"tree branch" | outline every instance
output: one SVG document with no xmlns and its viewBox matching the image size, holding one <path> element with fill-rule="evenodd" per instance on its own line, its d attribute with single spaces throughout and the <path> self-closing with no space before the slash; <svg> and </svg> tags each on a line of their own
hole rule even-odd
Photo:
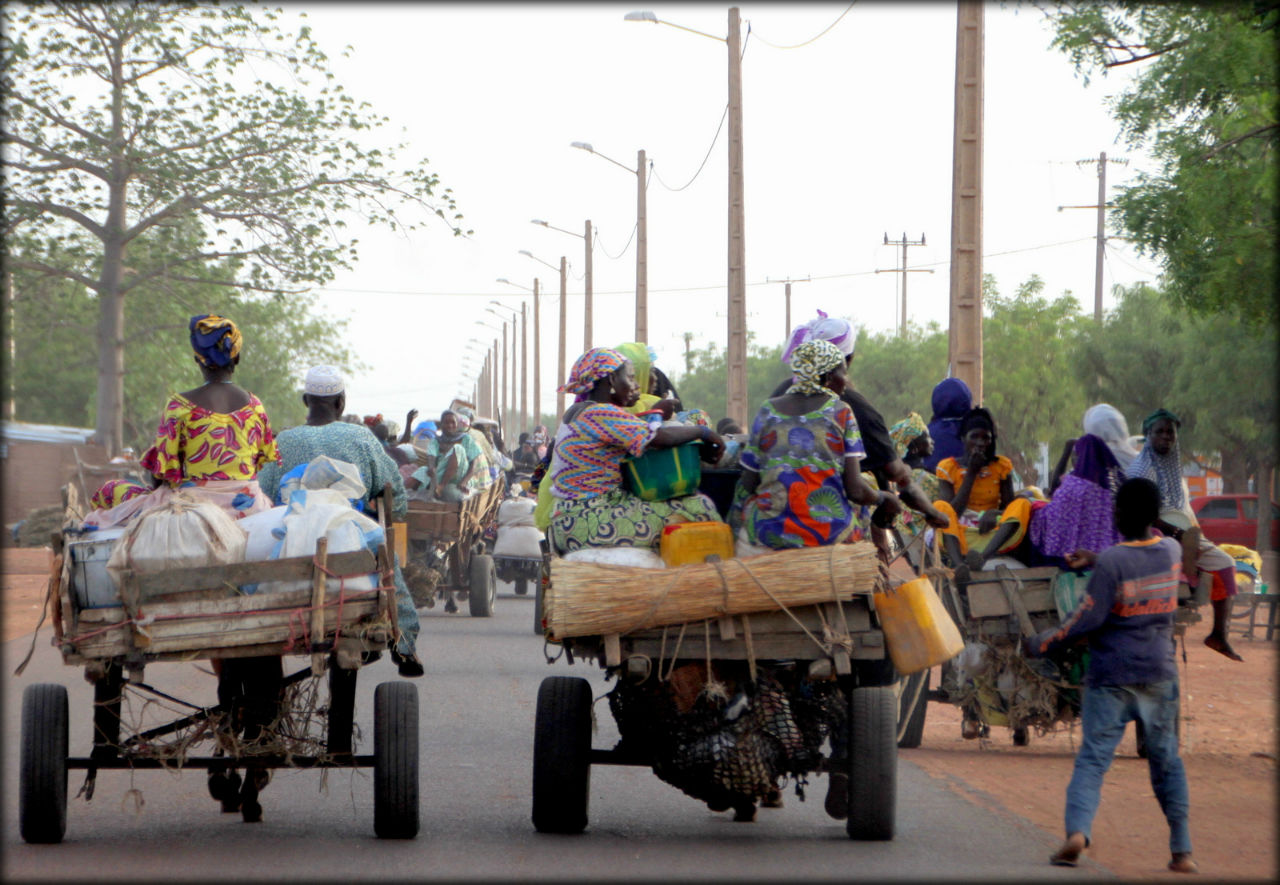
<svg viewBox="0 0 1280 885">
<path fill-rule="evenodd" d="M 53 267 L 44 263 L 13 256 L 9 256 L 7 260 L 10 266 L 14 268 L 39 272 L 47 276 L 57 277 L 76 282 L 96 292 L 98 288 L 98 282 L 83 275 L 67 269 Z"/>
<path fill-rule="evenodd" d="M 1207 160 L 1223 150 L 1229 147 L 1274 129 L 1280 128 L 1280 123 L 1270 123 L 1216 145 L 1198 159 L 1202 162 Z"/>
<path fill-rule="evenodd" d="M 82 213 L 69 207 L 45 201 L 29 200 L 15 197 L 10 200 L 13 206 L 33 209 L 45 213 L 62 216 L 75 222 L 83 227 L 100 240 L 105 239 L 105 229 L 90 218 Z"/>
<path fill-rule="evenodd" d="M 9 132 L 0 137 L 0 143 L 12 143 L 64 165 L 60 168 L 75 168 L 104 181 L 109 177 L 105 169 L 42 146 Z M 3 165 L 22 168 L 19 164 L 8 161 L 4 161 Z M 33 168 L 23 171 L 35 171 Z"/>
<path fill-rule="evenodd" d="M 1122 48 L 1130 52 L 1131 57 L 1122 61 L 1105 62 L 1104 67 L 1109 68 L 1126 65 L 1142 61 L 1159 56 L 1184 45 L 1188 41 L 1184 40 L 1180 40 L 1174 42 L 1163 48 L 1151 51 L 1141 55 L 1134 54 L 1132 49 L 1126 46 Z"/>
</svg>

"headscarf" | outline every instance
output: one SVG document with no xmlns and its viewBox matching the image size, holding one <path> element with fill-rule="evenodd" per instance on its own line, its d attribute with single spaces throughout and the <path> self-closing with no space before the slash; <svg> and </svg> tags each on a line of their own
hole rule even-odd
<svg viewBox="0 0 1280 885">
<path fill-rule="evenodd" d="M 928 428 L 923 419 L 917 412 L 911 411 L 906 418 L 893 425 L 890 429 L 890 436 L 894 442 L 895 450 L 899 458 L 905 458 L 909 447 L 916 439 L 928 432 Z"/>
<path fill-rule="evenodd" d="M 437 425 L 435 421 L 427 420 L 419 421 L 412 431 L 412 437 L 416 439 L 419 438 L 434 438 L 437 434 Z"/>
<path fill-rule="evenodd" d="M 856 337 L 856 331 L 847 319 L 829 317 L 825 312 L 818 310 L 818 317 L 796 327 L 793 331 L 782 353 L 781 362 L 790 366 L 792 357 L 797 348 L 807 341 L 816 340 L 828 341 L 838 347 L 844 358 L 853 354 Z"/>
<path fill-rule="evenodd" d="M 374 415 L 367 415 L 363 417 L 363 423 L 368 427 L 372 428 L 383 422 L 383 417 L 381 413 Z"/>
<path fill-rule="evenodd" d="M 223 368 L 231 365 L 240 352 L 242 343 L 242 335 L 233 321 L 217 315 L 207 314 L 191 317 L 189 324 L 191 346 L 198 361 L 204 366 L 212 368 Z"/>
<path fill-rule="evenodd" d="M 453 409 L 445 409 L 441 415 L 441 426 L 443 423 L 443 419 L 448 415 L 453 415 L 457 422 L 457 429 L 451 434 L 445 432 L 442 426 L 438 429 L 438 438 L 442 449 L 446 448 L 459 441 L 463 435 L 467 433 L 467 423 L 465 417 L 461 415 L 459 410 Z"/>
<path fill-rule="evenodd" d="M 454 410 L 460 425 L 465 429 L 471 428 L 474 424 L 475 413 L 471 408 L 464 406 L 460 406 Z"/>
<path fill-rule="evenodd" d="M 90 505 L 92 510 L 105 510 L 110 509 L 132 498 L 150 493 L 151 489 L 142 483 L 131 479 L 118 478 L 109 480 L 96 490 L 90 499 Z"/>
<path fill-rule="evenodd" d="M 617 352 L 633 364 L 638 388 L 640 392 L 637 402 L 625 410 L 635 415 L 650 409 L 660 401 L 661 397 L 650 393 L 651 368 L 656 361 L 656 353 L 651 346 L 638 342 L 626 342 L 616 348 Z"/>
<path fill-rule="evenodd" d="M 562 387 L 558 388 L 558 392 L 572 393 L 584 399 L 600 379 L 608 376 L 619 369 L 628 360 L 616 350 L 608 348 L 593 348 L 580 356 L 574 363 L 568 379 Z"/>
<path fill-rule="evenodd" d="M 1144 437 L 1150 435 L 1151 430 L 1158 421 L 1163 420 L 1168 420 L 1176 427 L 1181 427 L 1181 420 L 1173 413 L 1163 408 L 1159 408 L 1144 419 L 1142 423 L 1142 430 Z"/>
<path fill-rule="evenodd" d="M 1085 434 L 1076 440 L 1073 448 L 1074 466 L 1071 474 L 1115 493 L 1124 479 L 1124 472 L 1104 440 L 1094 434 Z"/>
<path fill-rule="evenodd" d="M 987 408 L 979 406 L 974 406 L 966 413 L 959 423 L 958 434 L 963 446 L 963 439 L 968 432 L 975 428 L 984 428 L 991 434 L 991 444 L 988 450 L 991 456 L 995 457 L 998 436 L 994 418 Z"/>
<path fill-rule="evenodd" d="M 1149 429 L 1158 419 L 1167 418 L 1179 426 L 1180 422 L 1170 411 L 1159 409 L 1144 420 L 1143 427 L 1148 436 L 1143 448 L 1127 470 L 1128 478 L 1146 478 L 1156 483 L 1160 491 L 1162 510 L 1184 510 L 1187 503 L 1181 468 L 1180 448 L 1176 435 L 1170 451 L 1163 455 L 1156 452 L 1149 437 Z"/>
<path fill-rule="evenodd" d="M 832 392 L 821 384 L 821 378 L 829 372 L 844 365 L 844 355 L 836 345 L 824 339 L 813 339 L 800 344 L 791 355 L 790 366 L 794 374 L 794 383 L 787 389 L 786 393 L 815 394 Z"/>
<path fill-rule="evenodd" d="M 1084 413 L 1082 425 L 1084 432 L 1100 438 L 1106 443 L 1122 470 L 1127 470 L 1139 453 L 1130 443 L 1127 423 L 1124 417 L 1115 407 L 1105 403 L 1100 403 L 1091 407 Z"/>
<path fill-rule="evenodd" d="M 933 389 L 931 401 L 933 414 L 927 427 L 935 445 L 933 453 L 922 461 L 922 467 L 931 472 L 935 471 L 938 463 L 946 457 L 959 457 L 965 452 L 959 429 L 960 422 L 972 406 L 972 395 L 964 380 L 949 377 L 942 380 Z"/>
</svg>

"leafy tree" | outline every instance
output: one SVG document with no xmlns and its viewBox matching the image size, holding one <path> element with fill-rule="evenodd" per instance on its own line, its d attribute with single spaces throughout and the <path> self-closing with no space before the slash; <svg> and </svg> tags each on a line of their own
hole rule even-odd
<svg viewBox="0 0 1280 885">
<path fill-rule="evenodd" d="M 1184 457 L 1194 453 L 1219 454 L 1226 491 L 1242 492 L 1250 475 L 1262 482 L 1275 462 L 1277 353 L 1270 331 L 1230 314 L 1186 315 L 1161 291 L 1144 284 L 1119 290 L 1120 301 L 1101 328 L 1085 327 L 1076 368 L 1089 402 L 1108 401 L 1126 415 L 1133 433 L 1139 433 L 1142 418 L 1162 405 L 1181 417 L 1180 441 Z"/>
<path fill-rule="evenodd" d="M 992 287 L 983 298 L 986 311 L 983 324 L 984 384 L 984 405 L 992 411 L 998 426 L 1001 451 L 1012 459 L 1016 470 L 1026 483 L 1044 482 L 1033 465 L 1039 442 L 1049 442 L 1051 459 L 1056 456 L 1055 445 L 1079 435 L 1080 418 L 1088 404 L 1074 373 L 1078 332 L 1087 321 L 1081 315 L 1079 302 L 1068 292 L 1051 300 L 1043 294 L 1044 283 L 1034 274 L 1009 297 L 1002 296 Z"/>
<path fill-rule="evenodd" d="M 686 408 L 699 408 L 708 412 L 714 423 L 726 415 L 727 407 L 727 387 L 726 354 L 712 341 L 707 347 L 690 351 L 688 358 L 694 366 L 693 371 L 684 373 L 678 378 L 666 367 L 660 366 L 672 379 Z M 753 419 L 756 411 L 786 374 L 786 369 L 780 362 L 782 346 L 762 347 L 755 343 L 755 334 L 748 332 L 747 361 L 748 421 Z"/>
<path fill-rule="evenodd" d="M 880 412 L 889 426 L 906 417 L 908 412 L 917 411 L 927 422 L 931 416 L 931 399 L 933 387 L 946 375 L 948 345 L 947 334 L 937 323 L 931 323 L 924 329 L 909 323 L 906 337 L 890 332 L 870 334 L 863 328 L 859 329 L 850 370 L 850 381 Z"/>
<path fill-rule="evenodd" d="M 67 239 L 55 265 L 28 254 L 7 254 L 9 268 L 69 281 L 94 293 L 98 307 L 96 429 L 110 451 L 121 445 L 124 365 L 125 299 L 155 280 L 208 282 L 211 268 L 226 273 L 215 282 L 249 292 L 301 294 L 355 261 L 357 240 L 344 232 L 344 215 L 395 228 L 416 228 L 422 221 L 403 221 L 396 210 L 407 206 L 424 219 L 436 215 L 458 235 L 454 199 L 425 164 L 398 168 L 394 151 L 365 143 L 386 121 L 343 92 L 306 27 L 290 38 L 276 26 L 281 10 L 252 11 L 244 4 L 133 1 L 107 4 L 55 3 L 0 6 L 0 83 L 4 96 L 3 166 L 7 192 L 6 238 L 25 228 L 33 239 Z M 148 233 L 195 217 L 206 232 L 142 273 L 133 250 Z"/>
<path fill-rule="evenodd" d="M 1145 66 L 1132 85 L 1113 99 L 1112 106 L 1129 147 L 1148 147 L 1161 168 L 1138 176 L 1136 183 L 1119 189 L 1113 218 L 1141 252 L 1163 262 L 1166 292 L 1177 303 L 1202 313 L 1231 312 L 1253 321 L 1276 322 L 1277 182 L 1277 88 L 1280 84 L 1277 45 L 1280 4 L 1272 2 L 1174 3 L 1154 4 L 1133 1 L 1101 3 L 1055 3 L 1048 15 L 1057 29 L 1054 45 L 1066 53 L 1087 81 L 1090 73 L 1139 62 Z"/>
<path fill-rule="evenodd" d="M 182 282 L 154 275 L 127 298 L 125 320 L 131 336 L 126 342 L 133 367 L 124 377 L 123 441 L 140 450 L 151 443 L 161 410 L 169 394 L 199 384 L 200 378 L 188 344 L 188 318 L 199 313 L 218 313 L 234 318 L 245 339 L 236 380 L 262 400 L 276 430 L 301 422 L 305 417 L 296 379 L 302 367 L 322 361 L 352 368 L 351 353 L 340 344 L 345 323 L 326 320 L 310 310 L 315 296 L 252 296 L 214 282 L 198 282 L 198 275 L 216 281 L 234 271 L 221 267 L 189 267 Z M 30 421 L 85 426 L 94 420 L 93 380 L 96 360 L 90 342 L 96 333 L 96 299 L 83 287 L 59 278 L 18 268 L 14 273 L 15 291 L 12 332 L 16 358 L 10 370 L 18 418 Z M 201 235 L 193 219 L 182 225 L 160 228 L 137 240 L 130 256 L 139 273 L 148 274 L 171 254 L 180 253 Z M 8 245 L 12 253 L 34 263 L 55 264 L 63 260 L 64 243 L 36 241 L 21 235 Z"/>
</svg>

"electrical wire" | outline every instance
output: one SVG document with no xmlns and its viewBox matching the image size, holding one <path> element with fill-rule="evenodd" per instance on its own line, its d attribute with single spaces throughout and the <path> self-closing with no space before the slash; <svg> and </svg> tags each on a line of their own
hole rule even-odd
<svg viewBox="0 0 1280 885">
<path fill-rule="evenodd" d="M 801 48 L 811 44 L 833 29 L 853 7 L 857 2 L 854 0 L 833 22 L 822 31 L 815 36 L 801 43 L 792 45 L 779 45 L 772 43 L 762 37 L 757 38 L 766 45 L 772 48 L 782 50 L 789 50 Z M 752 33 L 751 23 L 748 19 L 748 34 Z"/>
<path fill-rule="evenodd" d="M 608 258 L 612 260 L 618 260 L 628 251 L 638 230 L 638 219 L 637 221 L 626 244 L 618 255 L 614 255 L 609 252 L 597 235 L 594 241 L 594 245 L 598 246 L 601 252 Z"/>
<path fill-rule="evenodd" d="M 673 188 L 666 183 L 656 171 L 656 166 L 651 163 L 651 170 L 662 186 L 671 192 L 679 192 L 689 187 L 700 175 L 716 144 L 726 121 L 729 108 L 727 103 L 714 137 L 701 163 L 691 179 L 682 186 Z"/>
<path fill-rule="evenodd" d="M 1122 258 L 1118 250 L 1111 246 L 1109 240 L 1104 240 L 1104 249 L 1107 257 L 1113 259 L 1135 271 L 1146 274 L 1159 277 L 1162 273 L 1161 269 L 1147 269 L 1141 268 L 1129 262 Z"/>
</svg>

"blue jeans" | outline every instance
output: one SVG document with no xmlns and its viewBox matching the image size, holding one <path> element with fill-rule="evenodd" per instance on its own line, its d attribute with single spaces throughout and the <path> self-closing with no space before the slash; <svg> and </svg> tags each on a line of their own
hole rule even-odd
<svg viewBox="0 0 1280 885">
<path fill-rule="evenodd" d="M 401 636 L 395 647 L 396 651 L 407 656 L 415 653 L 416 641 L 420 628 L 419 615 L 411 595 L 403 578 L 398 555 L 393 553 L 395 598 L 398 624 Z"/>
<path fill-rule="evenodd" d="M 1178 752 L 1177 728 L 1179 685 L 1177 679 L 1154 683 L 1084 688 L 1081 714 L 1083 729 L 1082 743 L 1075 759 L 1073 774 L 1067 792 L 1065 823 L 1067 834 L 1080 832 L 1091 842 L 1091 825 L 1099 803 L 1102 782 L 1129 720 L 1140 720 L 1144 726 L 1151 785 L 1169 824 L 1171 853 L 1191 852 L 1188 818 L 1189 796 L 1184 768 Z"/>
</svg>

